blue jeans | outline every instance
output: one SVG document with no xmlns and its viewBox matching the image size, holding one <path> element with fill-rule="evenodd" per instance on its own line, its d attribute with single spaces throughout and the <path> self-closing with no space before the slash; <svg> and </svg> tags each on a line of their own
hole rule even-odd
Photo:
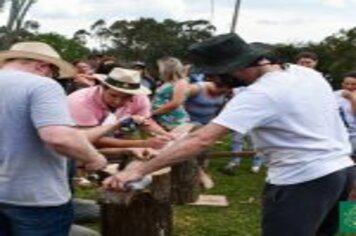
<svg viewBox="0 0 356 236">
<path fill-rule="evenodd" d="M 17 206 L 0 204 L 0 235 L 3 236 L 68 236 L 73 217 L 72 203 L 70 202 L 64 205 L 49 207 L 37 207 Z"/>
<path fill-rule="evenodd" d="M 232 148 L 232 152 L 238 152 L 242 151 L 243 147 L 243 135 L 240 134 L 236 132 L 233 132 L 231 147 Z M 252 162 L 252 166 L 260 167 L 262 165 L 263 161 L 261 157 L 257 156 L 254 156 Z M 241 159 L 240 157 L 234 157 L 233 159 L 232 157 L 229 163 L 232 165 L 236 165 L 236 166 L 240 165 Z"/>
</svg>

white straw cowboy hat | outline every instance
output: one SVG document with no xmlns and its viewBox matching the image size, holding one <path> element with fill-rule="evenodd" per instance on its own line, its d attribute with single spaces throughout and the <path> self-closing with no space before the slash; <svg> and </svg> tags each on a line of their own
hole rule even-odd
<svg viewBox="0 0 356 236">
<path fill-rule="evenodd" d="M 139 71 L 127 69 L 116 67 L 112 69 L 108 75 L 100 74 L 94 74 L 95 77 L 103 84 L 109 87 L 114 90 L 125 93 L 133 95 L 148 95 L 152 92 L 150 90 L 141 84 L 141 77 Z"/>
<path fill-rule="evenodd" d="M 74 76 L 75 70 L 73 66 L 69 63 L 61 59 L 60 55 L 50 46 L 48 44 L 40 42 L 22 42 L 14 44 L 9 50 L 0 51 L 0 65 L 5 61 L 11 59 L 21 58 L 32 59 L 46 62 L 54 65 L 59 68 L 60 78 L 66 78 Z"/>
</svg>

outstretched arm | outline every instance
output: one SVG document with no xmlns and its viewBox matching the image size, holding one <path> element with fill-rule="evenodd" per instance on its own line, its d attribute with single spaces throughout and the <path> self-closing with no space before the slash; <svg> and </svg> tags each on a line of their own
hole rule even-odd
<svg viewBox="0 0 356 236">
<path fill-rule="evenodd" d="M 107 134 L 112 132 L 116 130 L 119 126 L 118 122 L 117 124 L 115 124 L 103 125 L 90 128 L 85 128 L 81 129 L 81 130 L 90 142 L 92 143 L 96 141 Z"/>
<path fill-rule="evenodd" d="M 220 125 L 211 123 L 192 133 L 185 138 L 175 144 L 163 149 L 156 157 L 146 162 L 138 163 L 137 162 L 130 165 L 123 171 L 115 175 L 108 178 L 104 181 L 104 186 L 109 189 L 124 189 L 124 186 L 129 182 L 137 180 L 148 174 L 160 169 L 188 159 L 199 153 L 211 145 L 218 139 L 225 135 L 230 130 Z"/>
</svg>

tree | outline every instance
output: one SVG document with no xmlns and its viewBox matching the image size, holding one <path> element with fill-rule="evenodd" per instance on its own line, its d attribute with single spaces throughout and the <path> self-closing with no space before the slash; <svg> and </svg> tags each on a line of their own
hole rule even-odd
<svg viewBox="0 0 356 236">
<path fill-rule="evenodd" d="M 98 40 L 99 44 L 99 49 L 102 51 L 107 50 L 109 46 L 108 45 L 108 40 L 109 40 L 111 36 L 111 32 L 106 26 L 106 22 L 102 19 L 100 19 L 97 21 L 92 25 L 91 25 L 90 29 L 92 32 L 92 34 L 91 35 Z"/>
<path fill-rule="evenodd" d="M 84 29 L 79 29 L 81 30 L 77 30 L 74 34 L 72 39 L 77 42 L 83 45 L 86 45 L 88 41 L 88 37 L 92 36 L 91 35 L 89 32 Z"/>
<path fill-rule="evenodd" d="M 320 44 L 315 46 L 315 50 L 321 54 L 321 67 L 324 69 L 329 71 L 330 75 L 333 79 L 334 85 L 339 85 L 343 76 L 345 73 L 356 69 L 356 27 L 349 30 L 341 30 L 337 33 L 324 39 Z"/>
<path fill-rule="evenodd" d="M 116 55 L 119 55 L 120 59 L 128 61 L 139 60 L 146 61 L 149 65 L 153 65 L 158 58 L 169 55 L 183 59 L 187 56 L 186 52 L 189 45 L 193 43 L 198 42 L 211 37 L 215 27 L 211 25 L 206 21 L 191 21 L 179 22 L 169 19 L 159 22 L 151 18 L 141 18 L 138 20 L 129 21 L 123 20 L 119 20 L 113 23 L 109 28 L 109 29 L 112 34 L 111 39 L 113 46 L 110 51 Z"/>
<path fill-rule="evenodd" d="M 60 54 L 62 58 L 68 61 L 74 61 L 74 60 L 86 57 L 90 52 L 90 50 L 72 39 L 68 39 L 65 37 L 61 35 L 54 33 L 47 33 L 43 34 L 33 35 L 30 39 L 36 41 L 44 42 L 50 45 L 57 50 Z"/>
<path fill-rule="evenodd" d="M 0 45 L 4 48 L 7 48 L 16 41 L 20 41 L 24 38 L 30 36 L 24 27 L 25 18 L 30 8 L 37 0 L 0 0 L 0 10 L 3 11 L 5 7 L 7 2 L 9 3 L 9 15 L 6 26 L 1 27 L 1 35 L 0 33 L 2 44 Z M 39 26 L 37 22 L 37 30 Z M 31 25 L 34 26 L 34 24 Z"/>
</svg>

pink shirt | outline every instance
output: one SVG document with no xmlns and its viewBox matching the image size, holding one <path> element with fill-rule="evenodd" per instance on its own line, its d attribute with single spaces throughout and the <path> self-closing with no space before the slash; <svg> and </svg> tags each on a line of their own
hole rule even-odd
<svg viewBox="0 0 356 236">
<path fill-rule="evenodd" d="M 69 108 L 73 119 L 78 126 L 96 126 L 101 124 L 109 113 L 110 111 L 108 107 L 103 103 L 102 99 L 102 92 L 100 86 L 95 86 L 93 87 L 81 89 L 71 94 L 66 98 L 68 98 Z M 120 119 L 133 115 L 150 116 L 151 108 L 151 104 L 148 97 L 143 95 L 134 95 L 132 99 L 123 106 L 119 107 L 115 112 L 116 116 Z"/>
</svg>

